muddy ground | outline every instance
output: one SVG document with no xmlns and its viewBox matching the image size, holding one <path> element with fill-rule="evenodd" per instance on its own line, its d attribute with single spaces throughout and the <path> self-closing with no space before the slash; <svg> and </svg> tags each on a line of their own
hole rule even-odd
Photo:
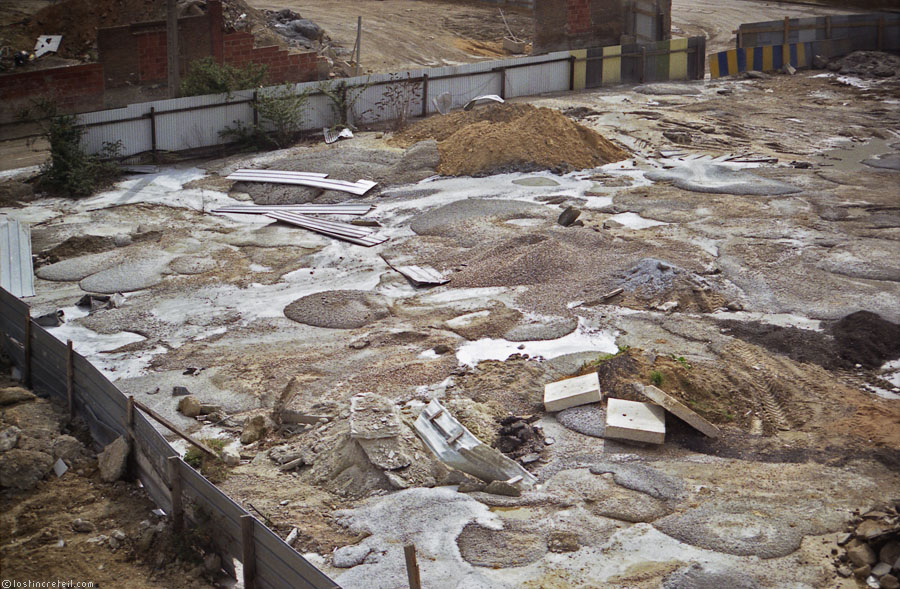
<svg viewBox="0 0 900 589">
<path fill-rule="evenodd" d="M 698 84 L 583 92 L 524 101 L 570 113 L 633 155 L 627 160 L 567 175 L 524 171 L 483 177 L 431 177 L 436 163 L 424 146 L 412 155 L 369 132 L 342 143 L 196 163 L 127 179 L 114 191 L 81 201 L 39 200 L 6 212 L 30 223 L 38 266 L 34 315 L 64 309 L 68 321 L 54 329 L 135 397 L 200 437 L 222 437 L 243 459 L 219 484 L 231 497 L 260 509 L 283 536 L 298 527 L 296 547 L 343 586 L 397 587 L 404 581 L 401 544 L 415 542 L 427 587 L 682 586 L 687 578 L 699 586 L 856 586 L 836 573 L 836 540 L 854 514 L 898 497 L 900 486 L 900 380 L 898 376 L 900 297 L 896 260 L 900 227 L 898 172 L 890 167 L 899 149 L 898 78 L 868 79 L 820 71 Z M 533 415 L 544 442 L 528 465 L 540 485 L 516 498 L 466 492 L 416 439 L 408 425 L 431 398 L 439 399 L 483 440 L 498 438 L 503 417 Z M 653 382 L 723 429 L 715 441 L 670 418 L 666 444 L 655 448 L 602 439 L 603 406 L 545 415 L 540 399 L 546 382 L 596 369 L 605 394 L 638 400 L 631 384 Z M 218 205 L 275 201 L 369 203 L 386 243 L 367 249 L 251 216 L 211 214 Z M 349 398 L 371 390 L 395 403 L 404 423 L 394 454 L 408 457 L 408 466 L 383 466 L 348 436 Z M 249 166 L 324 171 L 339 179 L 373 178 L 382 183 L 366 197 L 223 181 L 222 175 Z M 239 442 L 250 416 L 270 416 L 275 405 L 328 419 L 314 426 L 270 428 L 258 441 Z M 384 261 L 430 265 L 451 280 L 446 286 L 416 289 Z M 173 386 L 186 386 L 201 402 L 218 405 L 217 415 L 200 421 L 177 413 Z M 126 294 L 117 308 L 88 311 L 74 305 L 85 292 Z M 568 205 L 580 209 L 579 224 L 563 227 L 556 220 Z M 278 466 L 299 458 L 303 466 L 283 472 Z"/>
</svg>

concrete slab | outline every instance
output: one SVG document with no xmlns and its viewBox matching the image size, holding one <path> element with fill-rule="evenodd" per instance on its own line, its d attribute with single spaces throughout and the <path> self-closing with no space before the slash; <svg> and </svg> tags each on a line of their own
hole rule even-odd
<svg viewBox="0 0 900 589">
<path fill-rule="evenodd" d="M 665 436 L 665 412 L 662 407 L 648 403 L 637 402 L 620 399 L 609 398 L 607 405 L 607 419 L 605 433 L 605 437 L 622 439 L 657 444 L 663 444 Z"/>
<path fill-rule="evenodd" d="M 642 385 L 639 383 L 635 383 L 635 388 L 642 394 L 653 402 L 661 406 L 666 410 L 704 434 L 712 438 L 717 438 L 720 433 L 717 427 L 693 411 L 673 397 L 653 385 Z"/>
<path fill-rule="evenodd" d="M 596 372 L 585 375 L 546 384 L 544 394 L 544 403 L 546 412 L 555 412 L 575 406 L 602 401 L 602 395 L 599 384 L 599 378 Z"/>
</svg>

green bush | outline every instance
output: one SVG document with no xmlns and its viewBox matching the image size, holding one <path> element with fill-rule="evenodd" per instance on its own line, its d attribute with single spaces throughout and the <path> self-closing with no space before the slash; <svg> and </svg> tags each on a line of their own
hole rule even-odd
<svg viewBox="0 0 900 589">
<path fill-rule="evenodd" d="M 181 82 L 180 92 L 182 96 L 192 96 L 223 93 L 230 94 L 235 91 L 259 87 L 263 83 L 268 70 L 267 66 L 251 62 L 241 68 L 228 64 L 217 64 L 211 56 L 191 63 L 188 73 Z"/>
<path fill-rule="evenodd" d="M 650 374 L 650 380 L 653 385 L 658 387 L 661 386 L 664 380 L 664 377 L 662 373 L 658 371 L 652 371 Z"/>
<path fill-rule="evenodd" d="M 261 121 L 267 124 L 272 130 L 270 135 L 278 147 L 284 147 L 292 142 L 296 138 L 302 127 L 305 116 L 306 105 L 309 99 L 310 92 L 306 90 L 297 93 L 288 83 L 276 90 L 259 94 L 257 98 L 257 110 Z"/>
<path fill-rule="evenodd" d="M 105 142 L 99 155 L 90 155 L 85 152 L 82 145 L 84 129 L 78 125 L 76 116 L 59 114 L 56 103 L 51 100 L 36 101 L 31 108 L 19 114 L 23 121 L 34 122 L 41 126 L 43 135 L 49 143 L 50 159 L 42 165 L 40 183 L 41 188 L 50 192 L 70 197 L 84 197 L 111 183 L 122 172 L 115 161 L 120 157 L 121 141 L 113 143 Z"/>
</svg>

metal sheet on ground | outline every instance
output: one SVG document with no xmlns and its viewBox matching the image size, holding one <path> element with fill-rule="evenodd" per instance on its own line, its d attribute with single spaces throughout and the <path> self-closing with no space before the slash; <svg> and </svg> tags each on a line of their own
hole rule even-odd
<svg viewBox="0 0 900 589">
<path fill-rule="evenodd" d="M 17 297 L 35 297 L 30 228 L 14 219 L 9 218 L 0 225 L 0 286 Z"/>
<path fill-rule="evenodd" d="M 429 266 L 407 265 L 396 265 L 383 256 L 381 256 L 386 264 L 409 280 L 413 285 L 418 287 L 427 286 L 435 286 L 448 283 L 450 280 L 443 277 L 443 275 L 435 269 Z"/>
<path fill-rule="evenodd" d="M 265 182 L 309 186 L 329 190 L 335 190 L 347 192 L 362 196 L 378 183 L 366 180 L 359 180 L 355 183 L 340 180 L 322 179 L 310 177 L 285 175 L 281 173 L 273 174 L 269 173 L 263 174 L 256 172 L 252 173 L 236 173 L 229 175 L 226 179 L 256 182 Z"/>
<path fill-rule="evenodd" d="M 385 242 L 387 238 L 378 235 L 373 231 L 348 224 L 322 220 L 294 213 L 279 212 L 266 214 L 271 218 L 279 220 L 320 233 L 356 244 L 370 247 Z"/>
<path fill-rule="evenodd" d="M 301 204 L 297 205 L 253 205 L 225 207 L 211 211 L 215 213 L 250 214 L 265 214 L 271 212 L 294 212 L 304 214 L 323 214 L 357 216 L 365 215 L 373 209 L 373 205 L 359 204 L 344 204 L 326 205 Z"/>
</svg>

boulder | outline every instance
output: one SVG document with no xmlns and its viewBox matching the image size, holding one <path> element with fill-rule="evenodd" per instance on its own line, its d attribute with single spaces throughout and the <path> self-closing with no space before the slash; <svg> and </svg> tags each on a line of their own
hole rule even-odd
<svg viewBox="0 0 900 589">
<path fill-rule="evenodd" d="M 242 444 L 250 444 L 260 440 L 264 437 L 268 430 L 268 426 L 266 422 L 265 417 L 261 415 L 258 415 L 251 418 L 244 427 L 240 440 Z"/>
<path fill-rule="evenodd" d="M 21 490 L 32 489 L 52 468 L 54 461 L 52 457 L 45 453 L 32 450 L 12 449 L 0 455 L 0 488 L 11 488 Z"/>
<path fill-rule="evenodd" d="M 188 395 L 181 398 L 178 404 L 177 410 L 187 417 L 193 418 L 201 414 L 201 404 L 199 400 L 192 395 Z"/>
<path fill-rule="evenodd" d="M 580 215 L 581 211 L 575 207 L 569 206 L 560 214 L 557 220 L 557 223 L 562 226 L 567 227 L 572 225 Z"/>
<path fill-rule="evenodd" d="M 127 466 L 128 458 L 130 451 L 129 442 L 121 436 L 103 449 L 98 458 L 101 480 L 105 482 L 114 482 L 120 479 L 125 473 Z"/>
<path fill-rule="evenodd" d="M 855 567 L 862 567 L 868 565 L 872 565 L 877 562 L 877 558 L 871 547 L 867 544 L 860 544 L 847 549 L 847 558 L 852 562 Z"/>
<path fill-rule="evenodd" d="M 240 456 L 238 452 L 234 449 L 229 447 L 224 449 L 222 453 L 222 458 L 224 462 L 227 466 L 236 466 L 240 464 Z"/>
<path fill-rule="evenodd" d="M 35 395 L 26 389 L 16 386 L 0 389 L 0 406 L 12 405 L 21 402 L 35 399 Z"/>
<path fill-rule="evenodd" d="M 320 27 L 309 19 L 295 19 L 289 23 L 290 28 L 296 33 L 310 40 L 318 40 L 322 35 L 322 31 Z"/>
</svg>

